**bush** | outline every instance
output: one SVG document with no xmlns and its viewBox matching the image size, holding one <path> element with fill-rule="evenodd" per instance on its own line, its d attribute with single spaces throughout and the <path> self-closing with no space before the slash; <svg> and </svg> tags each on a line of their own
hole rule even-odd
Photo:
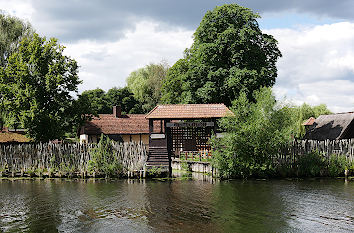
<svg viewBox="0 0 354 233">
<path fill-rule="evenodd" d="M 337 155 L 334 154 L 329 157 L 328 171 L 330 176 L 333 177 L 344 175 L 344 171 L 348 169 L 350 164 L 348 162 L 345 156 L 341 155 Z"/>
<path fill-rule="evenodd" d="M 102 173 L 107 177 L 112 176 L 118 176 L 122 173 L 123 167 L 119 162 L 117 157 L 114 152 L 112 141 L 107 137 L 102 134 L 99 142 L 96 147 L 91 149 L 90 154 L 91 152 L 91 159 L 89 162 L 88 168 L 89 172 Z"/>
<path fill-rule="evenodd" d="M 255 102 L 250 102 L 247 98 L 245 93 L 241 93 L 240 97 L 233 102 L 232 112 L 236 115 L 221 119 L 219 122 L 220 127 L 226 132 L 223 138 L 212 138 L 211 142 L 213 149 L 213 165 L 218 168 L 221 178 L 239 177 L 243 178 L 252 176 L 261 177 L 274 175 L 275 170 L 272 164 L 271 156 L 277 154 L 282 144 L 292 141 L 292 128 L 293 124 L 292 115 L 287 106 L 283 107 L 277 104 L 270 88 L 263 88 L 253 94 Z"/>
<path fill-rule="evenodd" d="M 297 176 L 304 177 L 309 177 L 322 176 L 324 173 L 326 169 L 327 165 L 325 158 L 318 152 L 314 151 L 310 153 L 302 156 L 300 158 L 295 164 L 297 168 Z"/>
</svg>

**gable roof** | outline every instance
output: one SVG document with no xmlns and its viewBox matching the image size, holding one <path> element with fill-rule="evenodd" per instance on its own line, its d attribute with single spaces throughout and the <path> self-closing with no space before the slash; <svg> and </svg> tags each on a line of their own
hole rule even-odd
<svg viewBox="0 0 354 233">
<path fill-rule="evenodd" d="M 305 138 L 315 140 L 328 140 L 326 139 L 332 140 L 348 138 L 352 137 L 351 132 L 352 123 L 354 119 L 354 113 L 342 113 L 327 115 L 322 115 L 317 118 L 314 123 L 312 128 L 306 133 Z"/>
<path fill-rule="evenodd" d="M 123 115 L 120 117 L 116 117 L 111 114 L 99 114 L 99 116 L 94 118 L 90 121 L 86 123 L 81 131 L 82 134 L 97 135 L 102 134 L 149 134 L 149 121 L 145 118 L 145 114 L 133 114 Z"/>
<path fill-rule="evenodd" d="M 316 119 L 314 117 L 310 117 L 309 119 L 305 121 L 302 125 L 307 126 L 312 126 L 314 123 Z"/>
<path fill-rule="evenodd" d="M 224 117 L 228 115 L 234 115 L 224 104 L 170 104 L 168 105 L 158 105 L 146 115 L 146 119 L 191 119 L 212 118 L 219 118 Z"/>
</svg>

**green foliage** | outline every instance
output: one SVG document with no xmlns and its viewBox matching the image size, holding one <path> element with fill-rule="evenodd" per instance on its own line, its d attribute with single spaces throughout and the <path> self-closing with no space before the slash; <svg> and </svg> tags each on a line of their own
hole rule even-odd
<svg viewBox="0 0 354 233">
<path fill-rule="evenodd" d="M 99 142 L 96 147 L 91 149 L 90 154 L 91 152 L 91 159 L 89 162 L 88 168 L 89 172 L 102 173 L 106 175 L 107 176 L 118 176 L 122 173 L 123 167 L 120 163 L 119 164 L 118 158 L 114 152 L 112 141 L 106 136 L 102 134 Z"/>
<path fill-rule="evenodd" d="M 10 16 L 6 16 L 0 13 L 0 76 L 3 76 L 2 71 L 6 66 L 10 55 L 17 51 L 19 46 L 20 41 L 25 37 L 31 37 L 34 31 L 29 23 L 26 23 L 16 17 Z M 4 107 L 3 98 L 2 94 L 5 89 L 0 84 L 0 129 L 2 129 L 7 120 L 7 112 Z"/>
<path fill-rule="evenodd" d="M 104 113 L 108 114 L 112 112 L 112 106 L 110 106 L 108 100 L 107 100 L 105 91 L 99 88 L 96 89 L 83 91 L 79 97 L 78 99 L 87 104 L 88 105 L 90 110 L 89 113 L 92 113 L 96 115 L 100 113 L 104 114 Z"/>
<path fill-rule="evenodd" d="M 161 89 L 162 83 L 166 76 L 169 68 L 166 63 L 163 62 L 158 64 L 151 64 L 132 72 L 127 79 L 127 86 L 132 93 L 133 93 L 135 98 L 142 103 L 142 108 L 144 112 L 148 112 L 154 108 L 159 102 L 161 98 Z"/>
<path fill-rule="evenodd" d="M 59 168 L 59 172 L 62 176 L 64 175 L 70 178 L 73 177 L 75 170 L 75 166 L 73 165 L 68 164 L 60 163 Z"/>
<path fill-rule="evenodd" d="M 133 94 L 129 89 L 128 87 L 120 88 L 114 88 L 116 87 L 109 89 L 107 93 L 106 94 L 106 98 L 110 106 L 116 106 L 120 105 L 122 109 L 122 113 L 129 114 L 133 114 L 144 113 L 141 102 L 140 102 L 135 98 Z"/>
<path fill-rule="evenodd" d="M 188 61 L 185 59 L 180 59 L 168 70 L 167 75 L 163 82 L 161 92 L 162 92 L 161 101 L 162 103 L 171 104 L 188 103 L 189 89 L 187 80 L 188 78 L 187 74 L 188 68 Z"/>
<path fill-rule="evenodd" d="M 30 169 L 29 167 L 26 171 L 26 172 L 30 177 L 34 177 L 36 174 L 35 175 L 36 169 L 32 167 Z"/>
<path fill-rule="evenodd" d="M 148 170 L 148 175 L 152 177 L 159 177 L 161 175 L 162 171 L 160 167 L 159 167 L 153 166 L 155 167 L 150 167 Z"/>
<path fill-rule="evenodd" d="M 226 131 L 223 138 L 213 138 L 211 141 L 213 149 L 213 163 L 219 170 L 221 178 L 259 176 L 266 176 L 271 174 L 275 171 L 272 166 L 271 155 L 275 155 L 283 144 L 291 140 L 292 124 L 292 117 L 287 107 L 283 107 L 277 104 L 270 88 L 263 88 L 258 91 L 255 91 L 253 95 L 255 102 L 250 102 L 244 92 L 240 94 L 240 97 L 233 102 L 232 110 L 236 116 L 225 117 L 219 121 L 220 127 Z"/>
<path fill-rule="evenodd" d="M 11 54 L 17 51 L 20 41 L 25 37 L 31 37 L 34 32 L 33 28 L 30 24 L 23 21 L 16 17 L 0 14 L 0 66 L 4 68 L 7 63 L 7 60 Z"/>
<path fill-rule="evenodd" d="M 4 102 L 4 106 L 8 115 L 8 124 L 13 127 L 21 127 L 27 129 L 27 135 L 37 141 L 46 141 L 64 137 L 66 131 L 70 130 L 77 124 L 75 116 L 79 115 L 81 119 L 81 113 L 77 113 L 77 107 L 71 93 L 77 92 L 77 87 L 81 82 L 78 77 L 78 66 L 75 60 L 63 55 L 64 47 L 58 44 L 56 39 L 53 38 L 48 41 L 34 33 L 33 39 L 25 37 L 21 42 L 17 52 L 14 53 L 9 57 L 7 65 L 0 74 L 0 91 Z"/>
<path fill-rule="evenodd" d="M 262 33 L 256 20 L 259 16 L 247 8 L 242 7 L 236 4 L 226 4 L 206 13 L 201 22 L 194 35 L 194 41 L 190 49 L 186 49 L 184 57 L 172 66 L 166 78 L 163 83 L 162 92 L 163 94 L 162 99 L 164 103 L 224 103 L 229 107 L 232 101 L 238 97 L 241 92 L 251 99 L 253 92 L 261 87 L 269 87 L 274 85 L 277 74 L 276 63 L 281 54 L 277 46 L 277 41 L 270 35 Z"/>
<path fill-rule="evenodd" d="M 338 155 L 332 154 L 329 159 L 328 170 L 330 176 L 333 177 L 344 175 L 344 171 L 347 170 L 349 170 L 350 165 L 345 156 L 343 155 Z"/>
<path fill-rule="evenodd" d="M 327 107 L 325 104 L 321 104 L 316 106 L 311 107 L 311 106 L 305 103 L 300 106 L 291 108 L 294 116 L 295 116 L 293 129 L 294 127 L 294 137 L 297 138 L 302 138 L 305 134 L 306 133 L 305 128 L 302 124 L 311 117 L 317 118 L 317 117 L 321 115 L 332 114 L 332 113 Z"/>
<path fill-rule="evenodd" d="M 141 103 L 134 98 L 133 93 L 129 91 L 128 87 L 120 88 L 115 87 L 108 90 L 107 93 L 103 90 L 98 88 L 93 90 L 86 90 L 79 96 L 78 100 L 82 102 L 86 108 L 86 113 L 95 115 L 100 114 L 112 114 L 112 106 L 116 106 L 120 105 L 122 108 L 122 114 L 130 114 L 143 113 Z"/>
<path fill-rule="evenodd" d="M 327 163 L 325 159 L 319 152 L 315 151 L 312 152 L 300 157 L 298 161 L 296 161 L 297 172 L 297 176 L 304 177 L 309 177 L 322 176 L 324 173 L 326 169 L 327 165 Z"/>
</svg>

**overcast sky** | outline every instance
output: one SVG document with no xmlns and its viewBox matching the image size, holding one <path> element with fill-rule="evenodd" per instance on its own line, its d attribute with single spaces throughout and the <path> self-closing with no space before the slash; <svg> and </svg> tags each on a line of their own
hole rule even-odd
<svg viewBox="0 0 354 233">
<path fill-rule="evenodd" d="M 131 0 L 127 1 L 115 0 L 68 0 L 64 1 L 44 0 L 0 0 L 0 9 L 4 12 L 29 21 L 40 35 L 58 38 L 60 43 L 66 46 L 65 53 L 78 61 L 80 68 L 79 76 L 84 81 L 79 90 L 81 91 L 98 87 L 107 90 L 112 87 L 123 87 L 127 76 L 134 70 L 150 63 L 155 63 L 165 60 L 171 65 L 182 57 L 184 49 L 192 45 L 192 35 L 206 11 L 225 3 L 236 3 L 250 8 L 261 15 L 260 26 L 263 31 L 274 36 L 279 42 L 279 46 L 283 56 L 278 63 L 278 76 L 274 91 L 279 99 L 285 96 L 296 104 L 307 103 L 314 105 L 325 103 L 333 112 L 354 111 L 354 0 L 334 0 L 269 0 L 265 1 L 255 0 L 224 1 L 220 0 Z"/>
</svg>

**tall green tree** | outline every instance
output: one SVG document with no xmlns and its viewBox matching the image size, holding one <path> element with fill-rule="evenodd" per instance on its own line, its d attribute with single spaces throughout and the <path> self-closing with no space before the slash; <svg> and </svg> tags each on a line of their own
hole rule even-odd
<svg viewBox="0 0 354 233">
<path fill-rule="evenodd" d="M 21 42 L 17 52 L 15 52 L 8 58 L 6 67 L 2 71 L 0 78 L 1 93 L 3 97 L 8 116 L 10 120 L 9 124 L 13 126 L 18 124 L 22 127 L 28 130 L 26 134 L 37 141 L 46 141 L 53 139 L 61 138 L 77 124 L 77 114 L 75 101 L 71 94 L 77 92 L 77 87 L 81 82 L 78 77 L 78 66 L 75 60 L 63 55 L 64 47 L 58 44 L 57 40 L 53 38 L 47 41 L 46 39 L 34 34 L 32 38 L 25 37 Z"/>
<path fill-rule="evenodd" d="M 92 111 L 95 115 L 100 114 L 107 114 L 111 113 L 112 109 L 110 105 L 108 100 L 107 100 L 105 91 L 99 88 L 95 88 L 97 89 L 83 91 L 79 97 L 80 100 L 88 102 Z"/>
<path fill-rule="evenodd" d="M 30 37 L 33 35 L 34 31 L 30 24 L 23 21 L 16 17 L 0 14 L 0 71 L 6 67 L 7 61 L 11 54 L 18 50 L 19 42 L 25 37 Z M 4 107 L 4 98 L 5 97 L 1 96 L 2 91 L 0 91 L 0 129 L 2 129 L 6 121 L 7 113 Z"/>
<path fill-rule="evenodd" d="M 23 38 L 28 36 L 30 37 L 34 34 L 34 30 L 30 24 L 19 19 L 19 18 L 7 15 L 0 14 L 0 66 L 4 67 L 5 66 L 10 55 L 18 49 L 19 43 Z"/>
<path fill-rule="evenodd" d="M 106 94 L 106 98 L 110 106 L 116 106 L 120 105 L 122 109 L 122 113 L 125 114 L 135 114 L 144 113 L 142 107 L 142 103 L 135 99 L 135 98 L 132 92 L 126 87 L 122 88 L 118 88 L 114 87 L 114 88 L 109 89 Z"/>
<path fill-rule="evenodd" d="M 148 112 L 156 106 L 160 102 L 161 96 L 161 88 L 163 81 L 166 77 L 169 67 L 165 62 L 162 62 L 158 64 L 150 64 L 133 72 L 128 76 L 127 81 L 127 86 L 132 93 L 133 93 L 135 98 L 142 103 L 143 112 Z"/>
<path fill-rule="evenodd" d="M 99 88 L 91 90 L 87 90 L 83 92 L 79 97 L 79 101 L 84 102 L 86 106 L 89 106 L 89 110 L 86 112 L 94 115 L 101 114 L 112 114 L 112 106 L 116 106 L 120 105 L 122 108 L 122 113 L 125 114 L 144 113 L 142 109 L 142 104 L 136 100 L 133 94 L 127 87 L 121 88 L 113 87 L 106 92 Z"/>
<path fill-rule="evenodd" d="M 166 78 L 163 83 L 162 92 L 162 100 L 166 103 L 224 103 L 230 107 L 232 101 L 238 97 L 240 92 L 245 92 L 248 98 L 252 98 L 253 91 L 263 87 L 270 87 L 274 84 L 277 73 L 276 63 L 281 54 L 277 46 L 277 41 L 270 35 L 263 33 L 260 29 L 256 19 L 260 17 L 258 14 L 253 13 L 250 9 L 242 7 L 236 4 L 226 4 L 228 5 L 218 6 L 213 10 L 206 13 L 201 22 L 194 35 L 194 41 L 191 47 L 185 51 L 184 57 L 171 67 Z"/>
</svg>

